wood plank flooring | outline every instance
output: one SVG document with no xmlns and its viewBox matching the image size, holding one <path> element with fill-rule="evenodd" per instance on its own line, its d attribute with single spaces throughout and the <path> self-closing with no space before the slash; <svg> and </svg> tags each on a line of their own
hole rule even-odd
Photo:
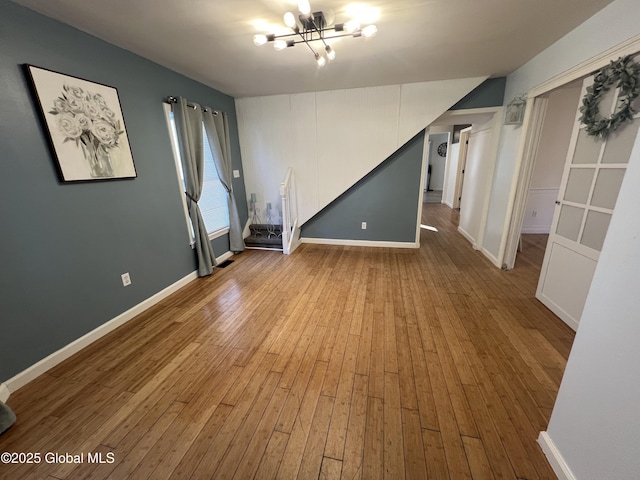
<svg viewBox="0 0 640 480">
<path fill-rule="evenodd" d="M 527 479 L 555 479 L 535 439 L 547 427 L 574 333 L 534 298 L 544 240 L 530 239 L 511 273 L 495 268 L 456 231 L 458 214 L 443 205 L 424 205 L 423 221 L 439 231 L 422 230 L 420 250 L 304 245 L 290 257 L 275 252 L 249 251 L 236 256 L 233 264 L 191 284 L 14 393 L 8 402 L 19 418 L 17 424 L 0 438 L 0 451 L 84 454 L 84 462 L 0 466 L 1 479 L 252 479 Z M 113 455 L 113 463 L 88 463 L 88 452 Z"/>
</svg>

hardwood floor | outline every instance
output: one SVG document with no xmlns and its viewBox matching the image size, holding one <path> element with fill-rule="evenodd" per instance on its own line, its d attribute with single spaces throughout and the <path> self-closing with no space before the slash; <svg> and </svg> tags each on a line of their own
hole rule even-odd
<svg viewBox="0 0 640 480">
<path fill-rule="evenodd" d="M 0 438 L 0 451 L 84 454 L 83 463 L 0 464 L 0 478 L 91 479 L 231 478 L 414 479 L 555 479 L 536 441 L 539 432 L 546 429 L 574 333 L 534 298 L 538 250 L 526 247 L 515 270 L 506 273 L 494 267 L 456 232 L 457 213 L 442 205 L 424 205 L 423 221 L 439 231 L 422 230 L 420 250 L 303 245 L 290 257 L 275 252 L 249 251 L 235 257 L 234 264 L 190 285 L 14 393 L 8 402 L 19 418 L 17 424 Z M 88 463 L 87 452 L 100 453 L 107 463 Z"/>
</svg>

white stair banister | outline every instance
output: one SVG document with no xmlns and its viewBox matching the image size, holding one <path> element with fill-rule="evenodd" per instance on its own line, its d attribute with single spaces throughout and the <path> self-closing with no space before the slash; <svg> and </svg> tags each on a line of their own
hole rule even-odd
<svg viewBox="0 0 640 480">
<path fill-rule="evenodd" d="M 282 200 L 282 213 L 283 223 L 282 232 L 283 254 L 291 254 L 299 244 L 299 231 L 297 205 L 297 197 L 295 187 L 295 180 L 292 168 L 288 168 L 286 176 L 280 187 L 280 193 Z"/>
</svg>

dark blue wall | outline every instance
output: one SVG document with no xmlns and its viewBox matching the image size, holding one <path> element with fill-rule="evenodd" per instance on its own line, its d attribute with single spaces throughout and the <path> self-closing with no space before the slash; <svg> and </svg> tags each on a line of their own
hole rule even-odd
<svg viewBox="0 0 640 480">
<path fill-rule="evenodd" d="M 194 271 L 196 267 L 194 252 L 189 246 L 180 194 L 162 104 L 162 99 L 169 95 L 178 96 L 228 112 L 230 119 L 233 168 L 242 170 L 233 98 L 103 41 L 4 0 L 0 0 L 0 299 L 0 383 Z M 23 67 L 27 63 L 117 87 L 138 175 L 137 179 L 69 184 L 60 183 Z M 244 185 L 241 178 L 233 181 L 243 224 L 247 217 Z M 213 242 L 217 256 L 229 249 L 226 236 Z M 120 274 L 130 271 L 132 286 L 122 287 Z"/>
<path fill-rule="evenodd" d="M 358 240 L 406 242 L 415 242 L 416 234 L 416 225 L 424 140 L 424 131 L 422 131 L 366 176 L 304 224 L 301 230 L 301 237 Z M 367 222 L 367 229 L 362 231 L 361 226 L 362 221 Z"/>
<path fill-rule="evenodd" d="M 504 94 L 506 83 L 506 77 L 500 77 L 498 78 L 491 78 L 486 80 L 454 105 L 450 110 L 455 110 L 479 108 L 493 107 L 502 106 L 504 101 Z"/>
</svg>

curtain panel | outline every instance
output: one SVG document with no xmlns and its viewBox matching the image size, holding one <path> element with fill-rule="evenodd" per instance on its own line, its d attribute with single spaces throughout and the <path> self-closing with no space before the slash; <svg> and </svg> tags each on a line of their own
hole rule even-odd
<svg viewBox="0 0 640 480">
<path fill-rule="evenodd" d="M 232 175 L 232 160 L 231 156 L 228 117 L 226 113 L 215 111 L 207 107 L 203 113 L 203 118 L 204 126 L 218 175 L 222 183 L 228 194 L 228 203 L 230 227 L 229 226 L 230 248 L 231 252 L 239 252 L 244 250 L 244 242 L 242 228 L 238 212 L 236 200 L 233 194 Z"/>
<path fill-rule="evenodd" d="M 203 112 L 200 106 L 192 103 L 188 105 L 186 99 L 179 97 L 173 107 L 174 118 L 185 180 L 187 202 L 189 215 L 192 223 L 195 239 L 195 246 L 198 263 L 198 275 L 202 277 L 212 274 L 215 261 L 215 257 L 202 216 L 198 203 L 202 193 L 204 168 L 204 157 L 202 128 L 203 122 Z"/>
</svg>

